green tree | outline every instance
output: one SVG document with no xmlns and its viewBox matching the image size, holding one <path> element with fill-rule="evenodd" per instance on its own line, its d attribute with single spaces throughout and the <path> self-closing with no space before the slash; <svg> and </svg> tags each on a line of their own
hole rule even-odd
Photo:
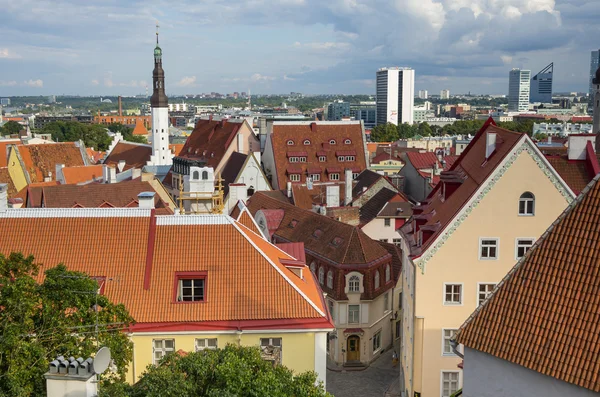
<svg viewBox="0 0 600 397">
<path fill-rule="evenodd" d="M 411 138 L 418 134 L 419 128 L 418 126 L 413 124 L 404 123 L 397 126 L 398 134 L 400 139 L 404 139 Z"/>
<path fill-rule="evenodd" d="M 124 140 L 126 141 L 138 143 L 148 143 L 146 137 L 138 135 L 133 135 L 133 128 L 127 126 L 119 123 L 112 123 L 107 126 L 110 131 L 117 133 L 117 132 L 122 134 Z"/>
<path fill-rule="evenodd" d="M 431 136 L 432 134 L 432 130 L 428 123 L 426 122 L 422 122 L 424 123 L 420 123 L 418 127 L 418 134 L 422 136 Z"/>
<path fill-rule="evenodd" d="M 123 330 L 133 323 L 133 319 L 122 304 L 114 305 L 103 295 L 97 293 L 101 283 L 83 273 L 70 271 L 62 264 L 46 270 L 43 283 L 39 284 L 35 281 L 40 267 L 32 256 L 26 257 L 19 253 L 12 253 L 7 257 L 0 254 L 0 356 L 0 396 L 34 396 L 45 395 L 45 381 L 43 374 L 47 371 L 48 363 L 59 355 L 79 357 L 87 357 L 96 352 L 99 346 L 110 347 L 117 371 L 113 376 L 120 382 L 124 382 L 126 366 L 132 360 L 132 344 Z"/>
<path fill-rule="evenodd" d="M 228 345 L 222 349 L 193 352 L 186 355 L 172 354 L 167 356 L 156 366 L 150 365 L 137 383 L 128 389 L 114 385 L 104 389 L 103 394 L 107 396 L 117 394 L 135 397 L 189 397 L 204 396 L 211 397 L 258 396 L 281 397 L 333 397 L 326 393 L 321 382 L 316 385 L 317 375 L 313 371 L 296 374 L 285 366 L 272 364 L 262 359 L 258 347 L 242 347 L 235 345 Z M 118 393 L 112 392 L 117 387 Z"/>
<path fill-rule="evenodd" d="M 111 142 L 111 139 L 108 134 L 106 127 L 98 124 L 85 124 L 73 121 L 56 121 L 45 125 L 41 132 L 47 134 L 51 134 L 53 140 L 60 142 L 71 142 L 81 140 L 83 141 L 86 147 L 93 147 L 98 150 L 102 151 L 107 149 Z"/>
<path fill-rule="evenodd" d="M 542 141 L 547 139 L 548 137 L 548 135 L 544 133 L 538 133 L 534 135 L 534 139 L 539 140 L 537 141 Z"/>
<path fill-rule="evenodd" d="M 391 123 L 382 124 L 378 125 L 371 130 L 371 141 L 376 142 L 392 142 L 398 140 L 400 136 L 398 132 L 397 126 Z"/>
<path fill-rule="evenodd" d="M 2 135 L 18 134 L 22 129 L 25 129 L 19 123 L 12 120 L 10 120 L 4 124 L 0 130 Z"/>
</svg>

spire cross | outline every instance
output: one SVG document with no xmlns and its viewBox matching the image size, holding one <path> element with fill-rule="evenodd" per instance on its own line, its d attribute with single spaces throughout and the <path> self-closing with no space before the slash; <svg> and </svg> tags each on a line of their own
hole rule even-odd
<svg viewBox="0 0 600 397">
<path fill-rule="evenodd" d="M 158 39 L 159 33 L 159 25 L 157 20 L 156 27 L 156 34 L 157 46 L 159 42 L 159 37 Z"/>
</svg>

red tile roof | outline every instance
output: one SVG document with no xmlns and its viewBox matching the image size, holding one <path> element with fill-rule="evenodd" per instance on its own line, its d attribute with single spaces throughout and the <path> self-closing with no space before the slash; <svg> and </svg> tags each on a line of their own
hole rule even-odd
<svg viewBox="0 0 600 397">
<path fill-rule="evenodd" d="M 278 186 L 284 188 L 289 178 L 288 168 L 292 165 L 294 173 L 301 173 L 301 182 L 305 182 L 307 168 L 317 166 L 327 171 L 321 173 L 320 181 L 329 181 L 328 173 L 342 173 L 344 169 L 349 168 L 355 169 L 359 172 L 367 168 L 367 160 L 365 156 L 366 149 L 361 124 L 357 122 L 274 122 L 270 138 L 276 170 L 272 170 L 274 178 L 277 178 Z M 287 155 L 289 151 L 306 153 L 307 163 L 290 163 Z M 355 161 L 339 162 L 335 152 L 343 152 L 355 157 Z M 320 162 L 318 158 L 321 154 L 326 156 L 326 162 Z M 351 143 L 344 143 L 348 138 Z M 303 143 L 309 141 L 308 146 Z M 340 179 L 343 179 L 343 175 L 339 175 Z M 331 144 L 332 139 L 336 144 Z M 293 142 L 292 146 L 287 144 Z"/>
<path fill-rule="evenodd" d="M 116 167 L 119 165 L 119 161 L 124 160 L 126 165 L 123 170 L 127 170 L 131 168 L 143 168 L 150 159 L 152 152 L 152 147 L 149 145 L 123 141 L 119 141 L 115 146 L 108 156 L 102 163 Z"/>
<path fill-rule="evenodd" d="M 105 153 L 101 151 L 97 151 L 92 148 L 86 148 L 86 152 L 91 163 L 94 164 L 98 163 L 103 157 Z"/>
<path fill-rule="evenodd" d="M 66 185 L 67 184 L 79 184 L 77 183 L 87 182 L 101 178 L 103 177 L 103 172 L 102 165 L 89 165 L 91 166 L 86 166 L 64 167 L 62 170 Z"/>
<path fill-rule="evenodd" d="M 600 184 L 598 175 L 583 192 L 536 243 L 526 256 L 517 263 L 492 294 L 463 325 L 457 335 L 458 342 L 466 346 L 549 376 L 600 393 L 600 318 L 598 311 L 600 300 L 600 236 Z M 468 367 L 468 355 L 465 360 Z"/>
<path fill-rule="evenodd" d="M 7 193 L 9 198 L 11 198 L 17 194 L 17 192 L 13 181 L 9 173 L 8 167 L 0 167 L 0 183 L 3 183 L 8 184 L 8 191 Z"/>
<path fill-rule="evenodd" d="M 144 127 L 144 123 L 139 121 L 140 120 L 136 120 L 136 124 L 135 127 L 132 132 L 133 135 L 147 136 L 149 133 L 145 126 Z"/>
<path fill-rule="evenodd" d="M 431 152 L 406 152 L 407 159 L 417 170 L 424 169 L 431 169 L 436 165 L 441 168 L 441 166 L 435 153 Z"/>
<path fill-rule="evenodd" d="M 25 171 L 29 174 L 30 182 L 43 182 L 45 177 L 51 175 L 52 180 L 56 180 L 56 164 L 63 164 L 68 167 L 73 166 L 83 166 L 87 163 L 77 142 L 66 142 L 64 143 L 38 144 L 28 145 L 19 145 L 15 146 L 25 166 Z"/>
<path fill-rule="evenodd" d="M 399 161 L 404 164 L 404 160 L 398 155 L 394 156 L 393 154 L 384 152 L 382 152 L 378 154 L 369 162 L 373 165 L 374 164 L 380 164 L 381 162 L 393 160 L 395 161 Z"/>
<path fill-rule="evenodd" d="M 11 145 L 17 145 L 21 143 L 22 142 L 18 139 L 13 140 L 11 139 L 4 139 L 0 140 L 0 167 L 7 167 L 8 165 L 8 154 L 9 150 L 8 146 Z"/>
<path fill-rule="evenodd" d="M 0 229 L 13 231 L 3 238 L 0 253 L 7 254 L 15 250 L 34 255 L 37 262 L 43 264 L 39 279 L 43 279 L 43 271 L 62 262 L 71 270 L 82 271 L 94 276 L 103 276 L 113 281 L 106 283 L 104 292 L 114 303 L 123 303 L 138 323 L 131 328 L 140 331 L 153 331 L 167 327 L 183 327 L 187 330 L 201 329 L 306 328 L 333 329 L 320 288 L 313 277 L 299 278 L 281 262 L 294 259 L 242 225 L 225 216 L 153 216 L 150 210 L 132 209 L 14 209 L 0 216 Z M 193 272 L 206 271 L 206 299 L 203 303 L 179 304 L 174 301 L 176 280 L 176 272 Z M 43 212 L 51 212 L 53 216 L 39 216 Z"/>
</svg>

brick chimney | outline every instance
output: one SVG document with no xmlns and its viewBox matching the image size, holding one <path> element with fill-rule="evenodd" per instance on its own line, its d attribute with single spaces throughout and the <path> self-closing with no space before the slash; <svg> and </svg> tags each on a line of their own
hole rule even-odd
<svg viewBox="0 0 600 397">
<path fill-rule="evenodd" d="M 124 115 L 122 113 L 122 97 L 120 96 L 118 96 L 118 106 L 119 116 L 120 116 Z"/>
</svg>

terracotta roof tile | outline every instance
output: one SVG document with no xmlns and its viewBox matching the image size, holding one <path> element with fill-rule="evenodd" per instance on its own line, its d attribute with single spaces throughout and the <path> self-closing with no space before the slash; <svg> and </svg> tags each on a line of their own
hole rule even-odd
<svg viewBox="0 0 600 397">
<path fill-rule="evenodd" d="M 22 142 L 18 139 L 12 139 L 6 140 L 8 139 L 4 139 L 0 140 L 0 167 L 7 167 L 8 165 L 8 154 L 9 150 L 8 146 L 11 145 L 17 145 L 21 143 Z"/>
<path fill-rule="evenodd" d="M 136 124 L 132 132 L 133 135 L 147 136 L 149 133 L 147 129 L 145 128 L 144 123 L 139 121 L 140 120 L 136 120 Z"/>
<path fill-rule="evenodd" d="M 370 199 L 359 209 L 360 219 L 360 224 L 364 225 L 368 223 L 375 218 L 378 214 L 384 207 L 387 203 L 390 200 L 398 194 L 393 191 L 386 188 L 383 188 Z"/>
<path fill-rule="evenodd" d="M 115 281 L 106 283 L 104 292 L 113 302 L 124 304 L 137 322 L 133 329 L 152 330 L 157 324 L 174 323 L 185 323 L 188 329 L 214 321 L 223 322 L 214 329 L 227 329 L 242 326 L 238 321 L 253 320 L 273 321 L 273 327 L 318 328 L 332 329 L 320 288 L 312 276 L 301 279 L 283 265 L 280 261 L 294 259 L 230 217 L 212 215 L 179 217 L 165 216 L 152 217 L 149 211 L 137 209 L 70 209 L 57 212 L 51 217 L 17 215 L 0 217 L 0 229 L 14 231 L 4 238 L 0 251 L 4 254 L 16 251 L 34 255 L 37 262 L 44 264 L 39 280 L 43 278 L 43 270 L 63 262 L 69 269 L 82 271 L 95 276 L 103 276 Z M 172 300 L 175 294 L 176 272 L 206 271 L 206 300 L 197 304 L 178 304 Z M 58 211 L 50 209 L 19 209 L 23 215 L 29 211 Z M 81 216 L 64 216 L 75 211 L 95 215 Z M 36 239 L 29 238 L 34 231 Z"/>
<path fill-rule="evenodd" d="M 582 191 L 592 178 L 594 175 L 588 171 L 587 165 L 585 161 L 572 161 L 568 160 L 567 156 L 547 156 L 546 158 L 561 177 L 576 194 Z"/>
<path fill-rule="evenodd" d="M 424 169 L 431 169 L 436 165 L 441 168 L 440 164 L 437 157 L 435 153 L 431 152 L 426 152 L 422 153 L 418 152 L 406 152 L 407 159 L 417 170 Z"/>
<path fill-rule="evenodd" d="M 457 340 L 468 347 L 578 386 L 600 393 L 600 339 L 600 316 L 597 311 L 600 301 L 600 246 L 600 184 L 598 175 L 538 241 L 525 257 L 518 262 L 493 293 L 462 326 L 457 335 Z"/>
<path fill-rule="evenodd" d="M 150 145 L 134 143 L 130 142 L 120 141 L 115 146 L 103 163 L 117 167 L 120 160 L 125 160 L 126 165 L 123 170 L 126 170 L 132 168 L 143 168 L 150 159 L 152 152 L 152 148 Z"/>
<path fill-rule="evenodd" d="M 94 164 L 98 163 L 104 156 L 106 152 L 98 151 L 97 151 L 92 148 L 86 148 L 86 152 L 91 163 Z"/>
<path fill-rule="evenodd" d="M 52 180 L 55 180 L 56 174 L 55 169 L 56 164 L 63 164 L 66 166 L 82 166 L 87 165 L 81 150 L 76 142 L 67 142 L 63 143 L 40 144 L 26 145 L 17 145 L 16 148 L 25 166 L 25 170 L 29 175 L 31 183 L 39 182 L 43 182 L 45 177 L 52 175 Z"/>
<path fill-rule="evenodd" d="M 0 167 L 0 183 L 3 183 L 8 184 L 8 191 L 7 193 L 9 198 L 13 198 L 17 193 L 14 183 L 12 179 L 9 174 L 8 167 Z"/>
<path fill-rule="evenodd" d="M 296 122 L 292 123 L 282 122 L 274 122 L 271 136 L 270 136 L 275 165 L 273 172 L 273 177 L 278 179 L 278 186 L 284 187 L 289 179 L 287 172 L 292 165 L 294 173 L 301 173 L 301 182 L 305 182 L 307 166 L 318 166 L 330 173 L 341 173 L 346 168 L 352 168 L 361 171 L 367 168 L 367 160 L 365 156 L 366 149 L 361 124 L 357 122 Z M 289 152 L 299 152 L 306 153 L 307 162 L 290 164 L 287 154 Z M 335 152 L 345 151 L 355 156 L 355 161 L 349 161 L 339 162 Z M 318 162 L 318 155 L 326 155 L 326 162 Z M 323 172 L 320 181 L 328 181 L 328 176 Z M 350 144 L 344 144 L 346 139 L 350 140 Z M 303 143 L 307 140 L 311 141 L 309 145 Z M 288 145 L 288 141 L 292 141 L 294 145 Z M 330 144 L 331 139 L 335 141 L 334 145 Z"/>
<path fill-rule="evenodd" d="M 394 155 L 390 153 L 384 152 L 382 152 L 378 154 L 369 162 L 373 165 L 374 164 L 379 164 L 382 162 L 391 160 L 398 161 L 404 163 L 404 160 L 398 155 Z"/>
<path fill-rule="evenodd" d="M 84 182 L 87 182 L 101 178 L 102 178 L 103 172 L 102 165 L 89 165 L 91 166 L 86 166 L 64 167 L 62 170 L 66 185 L 67 184 L 76 184 Z"/>
</svg>

